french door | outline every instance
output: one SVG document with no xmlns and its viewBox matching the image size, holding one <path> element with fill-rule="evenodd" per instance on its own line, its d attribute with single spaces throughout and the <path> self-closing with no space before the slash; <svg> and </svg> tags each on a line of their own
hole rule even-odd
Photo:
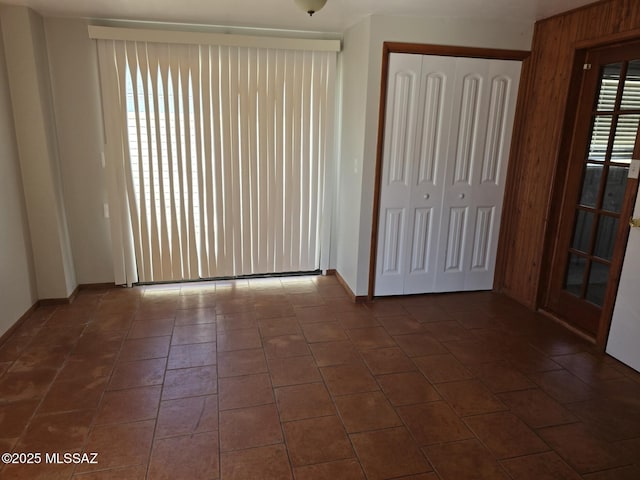
<svg viewBox="0 0 640 480">
<path fill-rule="evenodd" d="M 637 181 L 628 180 L 631 161 L 639 156 L 638 128 L 640 121 L 640 43 L 594 50 L 587 54 L 581 93 L 581 100 L 577 110 L 573 140 L 569 161 L 546 307 L 588 334 L 596 336 L 603 320 L 603 313 L 610 316 L 629 230 L 628 222 L 637 188 Z"/>
<path fill-rule="evenodd" d="M 505 178 L 521 65 L 520 61 L 390 53 L 378 228 L 375 295 L 386 295 L 492 289 Z"/>
</svg>

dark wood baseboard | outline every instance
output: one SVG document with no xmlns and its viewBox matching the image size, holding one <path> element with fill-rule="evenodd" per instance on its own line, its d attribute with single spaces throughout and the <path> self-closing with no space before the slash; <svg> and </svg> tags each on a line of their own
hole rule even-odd
<svg viewBox="0 0 640 480">
<path fill-rule="evenodd" d="M 0 347 L 12 336 L 14 332 L 20 328 L 20 327 L 26 320 L 39 306 L 39 301 L 37 301 L 8 329 L 8 330 L 0 336 Z"/>
<path fill-rule="evenodd" d="M 111 283 L 107 282 L 104 283 L 99 283 L 81 284 L 77 287 L 80 291 L 85 290 L 104 290 L 113 289 L 119 286 L 112 282 Z"/>
<path fill-rule="evenodd" d="M 340 284 L 349 296 L 354 303 L 363 303 L 367 302 L 367 296 L 356 296 L 347 283 L 344 279 L 336 269 L 328 269 L 326 273 L 327 276 L 335 276 Z"/>
<path fill-rule="evenodd" d="M 112 288 L 116 288 L 115 283 L 93 283 L 91 284 L 79 284 L 69 296 L 70 297 L 62 298 L 47 298 L 38 300 L 12 325 L 5 333 L 0 336 L 0 346 L 2 346 L 36 309 L 42 306 L 46 306 L 69 305 L 73 303 L 80 291 L 87 290 L 100 290 Z"/>
<path fill-rule="evenodd" d="M 80 289 L 79 284 L 74 290 L 68 297 L 64 298 L 50 298 L 42 299 L 38 300 L 37 305 L 40 306 L 64 305 L 66 305 L 73 303 Z"/>
</svg>

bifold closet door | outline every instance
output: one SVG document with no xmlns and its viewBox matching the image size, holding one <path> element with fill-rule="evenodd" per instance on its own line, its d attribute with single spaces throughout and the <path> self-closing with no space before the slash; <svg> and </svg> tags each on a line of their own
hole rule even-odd
<svg viewBox="0 0 640 480">
<path fill-rule="evenodd" d="M 492 288 L 505 178 L 521 63 L 512 61 L 406 54 L 390 54 L 387 93 L 375 295 L 388 295 L 486 289 Z"/>
</svg>

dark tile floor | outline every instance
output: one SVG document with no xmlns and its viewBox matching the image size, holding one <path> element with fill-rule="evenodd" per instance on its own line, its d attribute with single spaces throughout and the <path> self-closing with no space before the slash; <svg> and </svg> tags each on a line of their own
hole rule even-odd
<svg viewBox="0 0 640 480">
<path fill-rule="evenodd" d="M 0 452 L 15 452 L 14 460 L 39 460 L 19 453 L 40 453 L 39 464 L 5 464 L 0 471 L 2 479 L 311 479 L 412 479 L 416 480 L 513 479 L 640 479 L 640 375 L 608 357 L 596 353 L 589 344 L 545 318 L 493 293 L 467 293 L 384 299 L 364 306 L 351 303 L 334 277 L 296 277 L 82 291 L 72 305 L 38 308 L 0 349 Z M 66 463 L 64 453 L 98 453 L 94 463 Z"/>
</svg>

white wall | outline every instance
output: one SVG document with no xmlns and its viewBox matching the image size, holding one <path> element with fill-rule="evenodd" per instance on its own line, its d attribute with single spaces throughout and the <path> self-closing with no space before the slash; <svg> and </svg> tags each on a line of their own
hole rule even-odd
<svg viewBox="0 0 640 480">
<path fill-rule="evenodd" d="M 360 163 L 357 173 L 342 182 L 341 190 L 338 194 L 338 215 L 337 224 L 341 226 L 337 245 L 336 268 L 357 296 L 368 294 L 369 265 L 378 123 L 383 41 L 389 41 L 504 49 L 529 50 L 533 33 L 533 25 L 526 23 L 511 23 L 504 21 L 457 18 L 432 18 L 381 16 L 372 16 L 348 30 L 345 35 L 343 58 L 354 57 L 358 51 L 367 56 L 353 70 L 351 79 L 345 75 L 343 113 L 343 138 L 353 134 L 354 138 L 342 141 L 342 172 L 348 173 L 349 162 Z M 352 96 L 356 105 L 349 104 L 346 99 Z M 357 149 L 356 143 L 362 140 L 361 150 Z M 360 197 L 357 202 L 353 197 L 359 193 Z M 363 41 L 368 42 L 368 46 L 362 46 Z M 366 72 L 360 71 L 365 66 Z"/>
<path fill-rule="evenodd" d="M 4 53 L 4 46 L 0 34 L 0 238 L 0 304 L 2 311 L 0 318 L 0 337 L 36 302 L 37 298 L 30 242 L 19 163 Z"/>
<path fill-rule="evenodd" d="M 96 42 L 88 38 L 87 21 L 79 19 L 45 18 L 44 22 L 48 49 L 57 132 L 59 156 L 63 190 L 76 276 L 79 284 L 112 283 L 114 279 L 109 221 L 104 215 L 103 205 L 106 201 L 101 154 L 104 142 L 103 135 Z"/>
<path fill-rule="evenodd" d="M 338 179 L 337 198 L 334 218 L 335 230 L 335 243 L 332 249 L 336 269 L 352 288 L 357 274 L 359 243 L 358 239 L 362 181 L 362 165 L 364 141 L 368 75 L 367 63 L 369 56 L 369 18 L 346 32 L 340 57 L 342 76 L 342 109 L 336 113 L 342 116 L 342 122 L 338 171 Z"/>
<path fill-rule="evenodd" d="M 53 116 L 47 55 L 42 18 L 31 10 L 23 7 L 2 6 L 0 12 L 6 65 L 20 164 L 20 168 L 31 239 L 38 299 L 67 298 L 77 286 L 69 242 L 64 201 L 62 197 L 55 124 Z"/>
</svg>

